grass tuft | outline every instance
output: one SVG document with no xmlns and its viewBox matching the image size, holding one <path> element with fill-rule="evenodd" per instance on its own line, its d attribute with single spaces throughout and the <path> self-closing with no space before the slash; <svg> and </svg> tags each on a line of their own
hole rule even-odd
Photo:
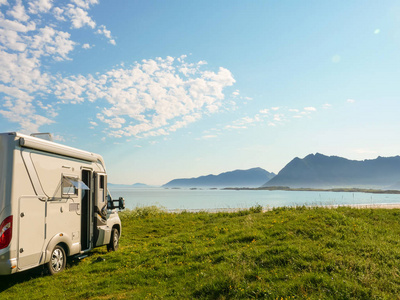
<svg viewBox="0 0 400 300">
<path fill-rule="evenodd" d="M 121 220 L 126 220 L 138 218 L 146 218 L 151 217 L 158 216 L 167 212 L 165 208 L 164 207 L 154 206 L 143 206 L 139 207 L 139 206 L 131 210 L 130 209 L 126 209 L 125 211 L 119 213 Z"/>
</svg>

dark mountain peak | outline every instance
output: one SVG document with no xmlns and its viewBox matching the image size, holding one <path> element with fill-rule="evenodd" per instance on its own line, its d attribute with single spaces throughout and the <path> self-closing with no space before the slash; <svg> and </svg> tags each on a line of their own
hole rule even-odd
<svg viewBox="0 0 400 300">
<path fill-rule="evenodd" d="M 369 159 L 372 160 L 386 160 L 395 161 L 400 160 L 400 156 L 398 154 L 397 156 L 387 157 L 378 156 L 376 159 Z"/>
<path fill-rule="evenodd" d="M 195 178 L 189 178 L 175 179 L 162 186 L 165 187 L 181 187 L 185 188 L 194 187 L 258 187 L 276 175 L 258 167 L 246 170 L 235 170 L 227 172 L 222 173 L 218 175 L 212 175 L 202 176 Z"/>
<path fill-rule="evenodd" d="M 316 152 L 318 153 L 312 154 L 310 154 L 303 158 L 305 160 L 318 160 L 323 159 L 327 160 L 331 159 L 335 159 L 348 160 L 342 157 L 332 155 L 334 156 L 330 156 L 326 155 Z"/>
<path fill-rule="evenodd" d="M 321 158 L 327 158 L 328 156 L 322 154 L 317 152 L 318 153 L 312 154 L 310 154 L 303 158 L 306 159 Z"/>
<path fill-rule="evenodd" d="M 347 187 L 360 187 L 381 188 L 392 185 L 400 180 L 400 156 L 390 157 L 379 157 L 375 159 L 361 161 L 351 160 L 336 156 L 327 156 L 319 153 L 306 155 L 302 160 L 296 157 L 281 170 L 279 174 L 265 184 L 263 186 L 287 186 L 295 188 L 301 187 L 318 188 Z"/>
</svg>

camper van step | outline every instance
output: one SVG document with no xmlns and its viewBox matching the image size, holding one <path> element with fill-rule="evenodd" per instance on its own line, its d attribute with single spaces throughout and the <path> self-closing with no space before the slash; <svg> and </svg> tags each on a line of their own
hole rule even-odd
<svg viewBox="0 0 400 300">
<path fill-rule="evenodd" d="M 76 257 L 80 260 L 89 256 L 86 254 L 84 254 Z"/>
</svg>

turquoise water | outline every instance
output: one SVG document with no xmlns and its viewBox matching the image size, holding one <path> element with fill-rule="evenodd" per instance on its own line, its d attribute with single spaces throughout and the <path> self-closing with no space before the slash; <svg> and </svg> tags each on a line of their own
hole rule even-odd
<svg viewBox="0 0 400 300">
<path fill-rule="evenodd" d="M 192 210 L 207 210 L 237 208 L 248 208 L 252 206 L 259 205 L 266 207 L 271 207 L 313 205 L 325 206 L 326 205 L 348 205 L 355 204 L 360 205 L 383 204 L 400 204 L 400 194 L 378 194 L 362 193 L 340 192 L 323 192 L 301 191 L 257 191 L 241 190 L 237 191 L 229 190 L 195 190 L 154 188 L 148 189 L 139 189 L 110 189 L 113 198 L 116 199 L 121 196 L 125 198 L 127 208 L 131 209 L 137 206 L 146 206 L 153 205 L 162 206 L 169 210 L 181 209 Z"/>
</svg>

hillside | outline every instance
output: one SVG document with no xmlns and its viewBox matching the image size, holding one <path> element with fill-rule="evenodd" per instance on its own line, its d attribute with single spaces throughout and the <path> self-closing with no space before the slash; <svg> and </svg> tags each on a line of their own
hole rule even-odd
<svg viewBox="0 0 400 300">
<path fill-rule="evenodd" d="M 375 159 L 359 161 L 346 159 L 341 157 L 333 156 L 327 156 L 317 153 L 308 155 L 302 159 L 296 157 L 290 162 L 273 178 L 264 184 L 263 187 L 274 186 L 285 186 L 293 188 L 333 188 L 337 187 L 378 188 L 390 188 L 396 185 L 400 180 L 400 156 L 390 157 L 379 157 Z"/>
<path fill-rule="evenodd" d="M 218 175 L 210 175 L 193 178 L 175 179 L 163 185 L 163 187 L 170 188 L 178 187 L 181 188 L 204 187 L 216 187 L 220 188 L 227 187 L 258 187 L 275 176 L 275 174 L 267 171 L 261 168 L 254 168 L 246 170 L 237 170 L 229 172 L 222 173 Z"/>
<path fill-rule="evenodd" d="M 69 261 L 66 270 L 56 276 L 43 276 L 38 269 L 0 278 L 0 300 L 27 299 L 33 300 L 40 299 L 397 299 L 400 294 L 399 266 L 400 262 L 400 249 L 397 245 L 400 228 L 398 209 L 304 208 L 282 208 L 262 213 L 256 208 L 233 213 L 165 213 L 149 208 L 142 208 L 121 213 L 123 231 L 119 251 L 106 253 L 106 247 L 96 248 L 86 259 Z"/>
</svg>

